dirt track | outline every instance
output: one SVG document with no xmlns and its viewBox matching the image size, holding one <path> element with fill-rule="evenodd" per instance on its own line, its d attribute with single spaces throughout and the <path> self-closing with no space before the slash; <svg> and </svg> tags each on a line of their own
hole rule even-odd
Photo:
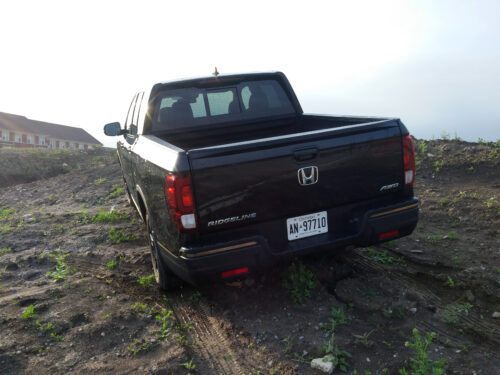
<svg viewBox="0 0 500 375">
<path fill-rule="evenodd" d="M 285 264 L 270 270 L 255 278 L 229 284 L 208 285 L 198 288 L 185 286 L 177 293 L 162 294 L 145 280 L 139 285 L 138 278 L 152 273 L 143 227 L 138 216 L 127 204 L 114 152 L 102 149 L 86 153 L 53 153 L 40 151 L 20 154 L 19 150 L 1 150 L 0 235 L 0 374 L 39 373 L 269 374 L 318 374 L 309 365 L 311 359 L 324 355 L 320 348 L 331 336 L 331 319 L 336 320 L 335 343 L 338 349 L 349 353 L 347 372 L 354 374 L 396 374 L 415 353 L 403 344 L 412 338 L 412 328 L 438 334 L 429 351 L 433 359 L 445 358 L 448 374 L 495 374 L 500 365 L 500 319 L 492 316 L 500 307 L 500 147 L 492 145 L 481 145 L 455 141 L 418 142 L 416 194 L 422 200 L 419 226 L 412 236 L 378 247 L 306 258 L 301 261 L 315 276 L 318 285 L 302 305 L 295 304 L 283 286 L 283 279 L 290 272 Z M 57 248 L 59 255 L 61 282 L 56 282 L 46 272 L 56 273 Z M 108 221 L 97 221 L 96 217 L 113 209 L 118 213 Z M 31 305 L 36 316 L 22 318 Z"/>
</svg>

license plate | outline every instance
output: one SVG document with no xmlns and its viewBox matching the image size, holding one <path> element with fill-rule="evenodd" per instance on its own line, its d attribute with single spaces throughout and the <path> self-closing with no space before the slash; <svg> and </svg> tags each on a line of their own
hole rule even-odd
<svg viewBox="0 0 500 375">
<path fill-rule="evenodd" d="M 327 211 L 319 212 L 287 219 L 287 227 L 288 239 L 289 241 L 294 240 L 301 238 L 312 236 L 328 232 Z"/>
</svg>

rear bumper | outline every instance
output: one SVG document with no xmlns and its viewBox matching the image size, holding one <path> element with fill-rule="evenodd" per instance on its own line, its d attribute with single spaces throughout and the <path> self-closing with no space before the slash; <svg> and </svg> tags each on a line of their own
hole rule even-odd
<svg viewBox="0 0 500 375">
<path fill-rule="evenodd" d="M 202 280 L 213 279 L 221 279 L 222 272 L 230 270 L 248 267 L 248 273 L 254 273 L 264 268 L 283 260 L 317 251 L 331 251 L 349 246 L 364 247 L 406 236 L 412 233 L 418 221 L 419 202 L 417 197 L 404 202 L 367 211 L 351 225 L 352 231 L 347 234 L 341 235 L 331 232 L 301 239 L 283 242 L 278 245 L 271 243 L 264 236 L 258 235 L 250 236 L 233 241 L 228 241 L 207 246 L 184 247 L 179 250 L 180 257 L 175 257 L 168 251 L 161 252 L 164 259 L 170 268 L 182 278 L 191 283 L 196 283 Z"/>
</svg>

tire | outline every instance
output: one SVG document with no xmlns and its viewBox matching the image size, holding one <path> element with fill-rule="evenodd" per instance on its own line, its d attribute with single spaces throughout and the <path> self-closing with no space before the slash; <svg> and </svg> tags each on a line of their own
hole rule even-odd
<svg viewBox="0 0 500 375">
<path fill-rule="evenodd" d="M 155 279 L 160 289 L 167 291 L 172 290 L 177 290 L 181 285 L 181 281 L 164 263 L 159 253 L 156 237 L 150 226 L 149 221 L 149 216 L 146 212 L 146 217 L 145 217 L 148 234 L 148 241 L 150 246 L 151 252 L 151 258 Z"/>
</svg>

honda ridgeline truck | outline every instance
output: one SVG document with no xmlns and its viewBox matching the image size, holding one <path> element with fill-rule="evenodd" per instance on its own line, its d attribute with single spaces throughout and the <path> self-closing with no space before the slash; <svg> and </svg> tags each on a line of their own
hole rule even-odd
<svg viewBox="0 0 500 375">
<path fill-rule="evenodd" d="M 129 197 L 147 227 L 154 272 L 159 286 L 164 289 L 176 288 L 180 279 L 193 283 L 209 279 L 230 279 L 251 274 L 280 260 L 319 250 L 333 252 L 340 248 L 371 245 L 409 235 L 415 228 L 418 218 L 418 199 L 412 194 L 415 177 L 414 146 L 408 131 L 399 119 L 304 114 L 284 73 L 274 72 L 215 76 L 158 83 L 134 95 L 124 124 L 112 123 L 104 127 L 105 135 L 118 136 L 117 151 Z"/>
</svg>

